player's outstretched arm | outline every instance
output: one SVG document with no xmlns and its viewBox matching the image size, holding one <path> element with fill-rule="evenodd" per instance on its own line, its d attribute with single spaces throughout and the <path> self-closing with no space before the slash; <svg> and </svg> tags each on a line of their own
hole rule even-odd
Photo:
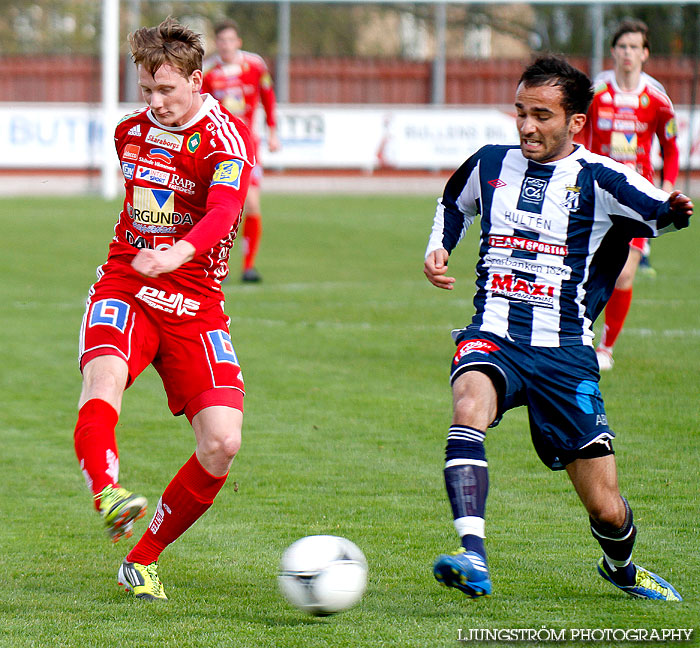
<svg viewBox="0 0 700 648">
<path fill-rule="evenodd" d="M 435 286 L 443 289 L 452 290 L 456 278 L 447 276 L 449 253 L 445 249 L 441 248 L 430 252 L 426 257 L 424 265 L 424 273 L 429 281 Z"/>
<path fill-rule="evenodd" d="M 162 274 L 172 272 L 194 257 L 195 251 L 195 247 L 187 241 L 181 240 L 176 243 L 171 247 L 164 250 L 159 250 L 141 249 L 134 258 L 131 265 L 139 274 L 149 277 L 157 277 Z"/>
</svg>

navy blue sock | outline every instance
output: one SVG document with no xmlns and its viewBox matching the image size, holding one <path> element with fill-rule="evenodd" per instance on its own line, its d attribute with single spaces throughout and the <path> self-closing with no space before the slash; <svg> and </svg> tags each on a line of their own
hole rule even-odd
<svg viewBox="0 0 700 648">
<path fill-rule="evenodd" d="M 622 527 L 617 529 L 609 525 L 600 523 L 590 518 L 591 532 L 599 543 L 603 551 L 608 573 L 615 582 L 620 585 L 634 585 L 636 574 L 636 568 L 631 559 L 632 552 L 636 537 L 636 528 L 633 522 L 633 514 L 626 499 L 622 498 L 626 511 L 626 517 Z"/>
<path fill-rule="evenodd" d="M 444 472 L 445 484 L 457 531 L 461 537 L 462 545 L 467 551 L 473 551 L 486 558 L 484 542 L 484 528 L 485 506 L 488 490 L 488 470 L 483 443 L 485 432 L 466 426 L 453 425 L 449 431 L 446 450 L 446 462 Z"/>
</svg>

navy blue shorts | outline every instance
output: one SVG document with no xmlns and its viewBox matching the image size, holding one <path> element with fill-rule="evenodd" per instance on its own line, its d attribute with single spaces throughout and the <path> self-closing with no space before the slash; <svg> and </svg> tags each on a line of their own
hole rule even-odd
<svg viewBox="0 0 700 648">
<path fill-rule="evenodd" d="M 598 365 L 593 347 L 585 346 L 551 347 L 534 347 L 518 344 L 496 335 L 464 328 L 457 338 L 457 351 L 451 364 L 451 383 L 465 371 L 478 370 L 490 376 L 498 394 L 498 414 L 491 427 L 495 427 L 505 412 L 518 406 L 527 405 L 533 444 L 542 462 L 553 470 L 559 470 L 576 458 L 589 458 L 613 454 L 611 441 L 615 435 L 609 427 L 600 390 Z"/>
</svg>

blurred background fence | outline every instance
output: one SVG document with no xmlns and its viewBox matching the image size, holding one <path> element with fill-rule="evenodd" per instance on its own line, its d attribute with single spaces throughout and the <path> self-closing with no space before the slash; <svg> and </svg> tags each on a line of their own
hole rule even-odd
<svg viewBox="0 0 700 648">
<path fill-rule="evenodd" d="M 663 84 L 677 108 L 681 164 L 687 170 L 700 168 L 700 125 L 696 124 L 695 106 L 700 88 L 700 0 L 681 3 L 643 0 L 582 0 L 485 3 L 460 0 L 452 2 L 346 2 L 342 0 L 199 1 L 133 0 L 27 0 L 22 3 L 0 2 L 0 136 L 7 145 L 0 169 L 57 168 L 116 170 L 111 139 L 112 124 L 124 111 L 142 103 L 128 52 L 127 34 L 143 25 L 155 25 L 171 14 L 203 35 L 207 56 L 214 54 L 213 26 L 220 20 L 233 17 L 239 24 L 244 48 L 263 55 L 276 81 L 283 152 L 263 158 L 268 169 L 357 167 L 366 171 L 387 168 L 449 169 L 486 141 L 514 141 L 511 109 L 514 91 L 524 64 L 540 53 L 557 52 L 591 75 L 612 65 L 607 57 L 611 37 L 622 17 L 645 19 L 649 26 L 653 54 L 644 69 Z M 105 75 L 105 52 L 115 56 L 112 75 Z M 104 98 L 111 85 L 116 87 L 110 109 Z M 360 128 L 361 136 L 347 137 L 350 130 Z"/>
</svg>

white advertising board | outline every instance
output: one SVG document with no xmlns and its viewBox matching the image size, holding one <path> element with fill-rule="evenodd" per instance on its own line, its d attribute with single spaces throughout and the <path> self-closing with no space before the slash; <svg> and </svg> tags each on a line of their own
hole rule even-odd
<svg viewBox="0 0 700 648">
<path fill-rule="evenodd" d="M 517 140 L 514 113 L 510 108 L 468 107 L 447 108 L 379 106 L 327 106 L 281 105 L 278 109 L 278 131 L 282 144 L 280 152 L 268 153 L 264 141 L 259 155 L 266 167 L 276 169 L 359 169 L 367 171 L 383 168 L 405 169 L 448 170 L 456 168 L 472 153 L 487 143 L 516 144 Z M 0 104 L 0 140 L 4 144 L 0 168 L 17 170 L 38 168 L 75 169 L 99 168 L 102 162 L 102 119 L 99 107 L 74 104 Z M 681 167 L 687 167 L 689 146 L 691 168 L 700 169 L 700 115 L 695 116 L 690 138 L 690 113 L 687 107 L 676 107 Z M 126 114 L 138 106 L 122 105 L 120 113 Z M 661 160 L 657 151 L 655 156 L 657 167 Z M 109 128 L 113 129 L 117 119 L 112 119 Z"/>
</svg>

